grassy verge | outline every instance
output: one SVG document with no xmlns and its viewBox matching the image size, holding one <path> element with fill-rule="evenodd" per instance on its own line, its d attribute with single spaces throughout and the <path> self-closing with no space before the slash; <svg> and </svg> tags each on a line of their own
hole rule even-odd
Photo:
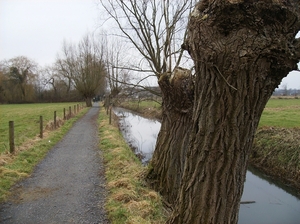
<svg viewBox="0 0 300 224">
<path fill-rule="evenodd" d="M 25 177 L 29 176 L 32 172 L 37 163 L 41 161 L 45 156 L 50 149 L 59 141 L 63 138 L 63 137 L 77 120 L 85 114 L 88 110 L 88 108 L 84 108 L 75 116 L 69 120 L 65 121 L 64 125 L 53 131 L 49 132 L 45 135 L 43 139 L 37 138 L 32 139 L 27 141 L 25 146 L 17 150 L 15 154 L 10 154 L 6 152 L 1 153 L 0 158 L 0 202 L 6 200 L 10 194 L 10 190 L 13 185 L 18 181 Z"/>
<path fill-rule="evenodd" d="M 266 173 L 276 179 L 280 180 L 288 185 L 292 186 L 300 190 L 300 124 L 299 120 L 300 112 L 300 99 L 294 98 L 271 98 L 268 102 L 263 112 L 258 129 L 256 133 L 252 150 L 249 161 L 250 165 L 255 167 Z"/>
<path fill-rule="evenodd" d="M 256 134 L 249 162 L 253 166 L 263 171 L 269 175 L 275 178 L 280 180 L 288 185 L 292 186 L 300 190 L 300 128 L 291 128 L 267 127 L 259 128 Z"/>
<path fill-rule="evenodd" d="M 146 183 L 144 181 L 144 175 L 146 170 L 129 147 L 123 138 L 119 130 L 117 125 L 109 125 L 109 118 L 106 114 L 104 109 L 102 109 L 99 118 L 100 149 L 102 149 L 105 166 L 105 174 L 107 182 L 107 186 L 109 193 L 107 200 L 106 207 L 110 221 L 115 224 L 120 224 L 129 223 L 133 224 L 144 223 L 165 223 L 166 217 L 159 194 L 147 187 Z"/>
<path fill-rule="evenodd" d="M 145 101 L 125 101 L 120 104 L 120 107 L 126 108 L 127 109 L 132 110 L 143 115 L 144 117 L 153 118 L 160 120 L 161 118 L 161 104 L 160 104 L 157 102 L 149 100 Z"/>
</svg>

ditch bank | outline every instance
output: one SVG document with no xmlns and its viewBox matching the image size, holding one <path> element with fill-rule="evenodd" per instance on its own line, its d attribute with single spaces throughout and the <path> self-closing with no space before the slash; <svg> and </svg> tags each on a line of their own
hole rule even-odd
<svg viewBox="0 0 300 224">
<path fill-rule="evenodd" d="M 259 127 L 256 133 L 252 150 L 249 159 L 249 165 L 254 167 L 267 175 L 271 178 L 291 187 L 295 189 L 300 196 L 300 128 L 287 128 L 265 127 Z M 161 119 L 161 110 L 158 108 L 145 108 L 130 106 L 124 104 L 120 107 L 131 110 L 146 118 Z"/>
<path fill-rule="evenodd" d="M 298 195 L 300 195 L 300 128 L 292 128 L 288 129 L 284 128 L 268 127 L 262 127 L 257 130 L 252 150 L 249 159 L 249 164 L 252 166 L 257 168 L 274 179 L 280 180 L 280 181 L 289 186 L 296 188 L 298 192 Z"/>
</svg>

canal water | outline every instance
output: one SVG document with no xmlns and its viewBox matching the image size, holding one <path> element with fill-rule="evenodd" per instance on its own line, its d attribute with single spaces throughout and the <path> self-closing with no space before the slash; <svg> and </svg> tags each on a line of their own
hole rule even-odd
<svg viewBox="0 0 300 224">
<path fill-rule="evenodd" d="M 241 201 L 255 201 L 255 203 L 247 204 L 241 204 L 239 214 L 239 224 L 300 224 L 300 197 L 298 192 L 273 180 L 267 176 L 252 168 L 249 168 L 246 175 L 246 181 L 244 185 L 244 192 Z M 119 122 L 122 133 L 125 139 L 130 146 L 135 149 L 135 153 L 139 156 L 145 165 L 151 159 L 155 146 L 158 133 L 160 129 L 160 122 L 144 118 L 122 108 L 114 108 L 114 113 L 120 118 Z"/>
</svg>

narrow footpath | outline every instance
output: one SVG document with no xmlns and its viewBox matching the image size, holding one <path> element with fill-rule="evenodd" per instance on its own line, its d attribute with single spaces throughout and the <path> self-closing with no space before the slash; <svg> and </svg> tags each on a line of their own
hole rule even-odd
<svg viewBox="0 0 300 224">
<path fill-rule="evenodd" d="M 45 224 L 64 223 L 99 223 L 104 224 L 109 223 L 104 209 L 105 197 L 106 193 L 105 184 L 104 170 L 98 145 L 99 142 L 97 120 L 99 113 L 99 107 L 92 107 L 81 119 L 77 121 L 71 129 L 59 143 L 51 149 L 45 158 L 35 169 L 32 175 L 13 188 L 14 194 L 6 203 L 0 205 L 0 223 Z"/>
</svg>

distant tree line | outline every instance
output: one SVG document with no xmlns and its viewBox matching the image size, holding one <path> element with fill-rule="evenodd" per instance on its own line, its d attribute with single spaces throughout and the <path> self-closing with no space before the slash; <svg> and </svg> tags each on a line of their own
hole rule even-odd
<svg viewBox="0 0 300 224">
<path fill-rule="evenodd" d="M 294 89 L 288 88 L 288 87 L 285 83 L 281 88 L 275 89 L 274 93 L 273 91 L 273 96 L 299 96 L 300 94 L 300 89 Z"/>
<path fill-rule="evenodd" d="M 104 50 L 103 46 L 96 42 L 91 35 L 86 35 L 77 45 L 64 42 L 61 53 L 53 64 L 49 66 L 41 67 L 34 61 L 24 56 L 20 56 L 0 62 L 0 103 L 30 103 L 41 102 L 86 101 L 87 106 L 91 106 L 94 97 L 104 94 L 106 87 L 106 81 L 107 71 L 104 56 Z"/>
</svg>

